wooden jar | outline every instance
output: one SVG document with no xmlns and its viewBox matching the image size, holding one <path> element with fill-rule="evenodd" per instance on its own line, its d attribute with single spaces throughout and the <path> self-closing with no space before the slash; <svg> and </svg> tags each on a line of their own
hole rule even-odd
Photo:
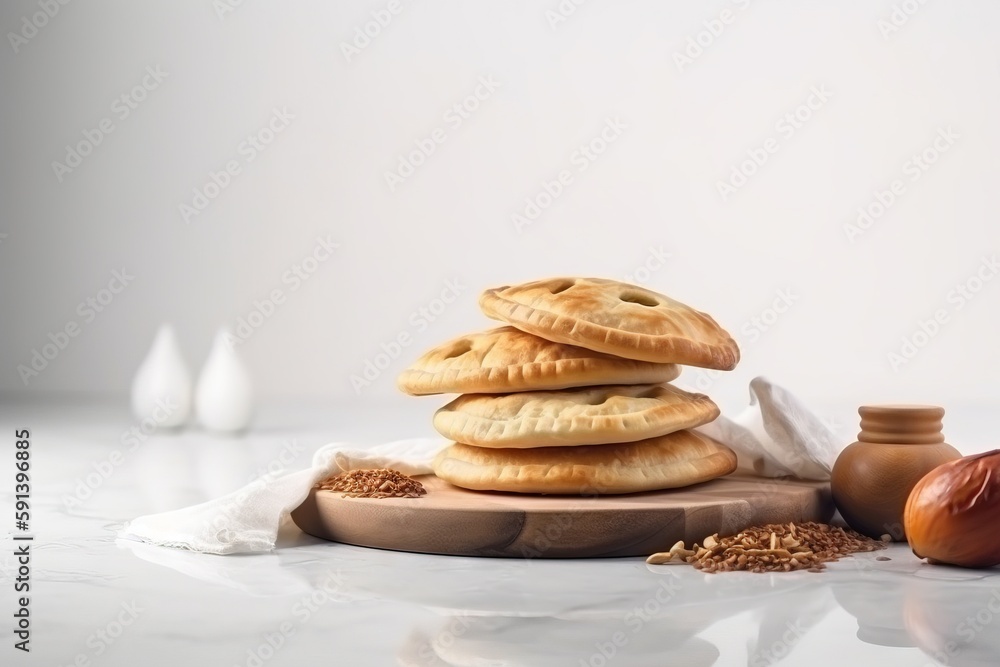
<svg viewBox="0 0 1000 667">
<path fill-rule="evenodd" d="M 942 430 L 943 407 L 908 405 L 879 405 L 859 407 L 861 429 L 857 441 L 845 448 L 836 461 L 832 472 L 831 487 L 834 500 L 844 519 L 855 530 L 874 538 L 887 534 L 895 541 L 905 541 L 903 514 L 910 491 L 923 476 L 939 465 L 960 458 L 960 453 L 944 441 Z"/>
</svg>

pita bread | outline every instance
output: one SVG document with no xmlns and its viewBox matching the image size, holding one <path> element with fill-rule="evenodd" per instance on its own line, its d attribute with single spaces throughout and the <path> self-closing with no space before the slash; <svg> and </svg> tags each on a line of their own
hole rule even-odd
<svg viewBox="0 0 1000 667">
<path fill-rule="evenodd" d="M 666 435 L 637 442 L 575 447 L 550 447 L 530 449 L 490 449 L 455 443 L 438 454 L 433 463 L 434 474 L 450 483 L 467 489 L 531 493 L 598 495 L 629 493 L 681 487 L 706 481 L 734 472 L 737 462 L 736 455 L 727 447 L 687 429 Z"/>
<path fill-rule="evenodd" d="M 444 437 L 460 442 L 483 447 L 510 448 L 592 445 L 641 440 L 708 423 L 719 415 L 719 408 L 705 395 L 685 392 L 670 385 L 618 385 L 550 391 L 525 392 L 508 394 L 465 394 L 435 412 L 433 425 Z"/>
<path fill-rule="evenodd" d="M 398 385 L 403 392 L 413 395 L 448 393 L 502 393 L 533 390 L 552 390 L 572 387 L 617 384 L 646 384 L 668 382 L 679 376 L 681 368 L 673 364 L 661 364 L 621 358 L 565 344 L 552 342 L 508 326 L 458 337 L 427 352 L 399 376 Z"/>
<path fill-rule="evenodd" d="M 644 288 L 616 281 L 596 278 L 554 278 L 487 290 L 480 296 L 479 303 L 485 315 L 546 339 L 627 358 L 659 363 L 674 363 L 723 370 L 732 370 L 739 361 L 739 349 L 734 340 L 710 316 L 663 295 Z"/>
</svg>

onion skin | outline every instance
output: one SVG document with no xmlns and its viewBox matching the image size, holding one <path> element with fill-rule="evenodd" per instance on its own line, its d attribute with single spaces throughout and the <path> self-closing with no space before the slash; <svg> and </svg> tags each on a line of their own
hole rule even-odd
<svg viewBox="0 0 1000 667">
<path fill-rule="evenodd" d="M 962 458 L 937 467 L 920 480 L 909 495 L 904 512 L 904 524 L 907 537 L 914 554 L 931 562 L 974 568 L 985 568 L 1000 564 L 1000 449 L 986 453 Z"/>
</svg>

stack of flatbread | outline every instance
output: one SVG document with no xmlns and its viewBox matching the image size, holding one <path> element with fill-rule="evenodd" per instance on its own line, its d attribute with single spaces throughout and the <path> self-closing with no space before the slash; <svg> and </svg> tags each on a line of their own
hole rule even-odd
<svg viewBox="0 0 1000 667">
<path fill-rule="evenodd" d="M 434 428 L 455 442 L 440 453 L 433 464 L 436 475 L 455 485 L 470 489 L 528 493 L 596 495 L 628 493 L 686 486 L 728 474 L 736 468 L 736 456 L 729 448 L 689 429 L 715 420 L 720 410 L 707 395 L 684 392 L 668 383 L 680 374 L 680 364 L 730 371 L 739 361 L 739 350 L 733 339 L 709 316 L 654 291 L 616 281 L 593 278 L 555 278 L 484 291 L 478 303 L 486 315 L 510 325 L 456 338 L 425 353 L 399 377 L 399 389 L 413 395 L 455 393 L 462 394 L 434 414 Z"/>
</svg>

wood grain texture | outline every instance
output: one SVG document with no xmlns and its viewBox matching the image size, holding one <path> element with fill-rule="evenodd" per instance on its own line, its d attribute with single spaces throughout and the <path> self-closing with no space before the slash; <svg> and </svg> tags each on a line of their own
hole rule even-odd
<svg viewBox="0 0 1000 667">
<path fill-rule="evenodd" d="M 682 489 L 602 497 L 541 496 L 469 491 L 455 487 L 431 475 L 419 478 L 429 492 L 424 497 L 408 499 L 374 499 L 343 497 L 339 493 L 313 490 L 299 508 L 292 512 L 292 519 L 303 532 L 328 540 L 361 546 L 422 553 L 492 557 L 543 558 L 573 558 L 643 556 L 668 549 L 680 539 L 690 544 L 714 533 L 732 534 L 750 525 L 779 522 L 828 521 L 834 512 L 828 483 L 729 477 Z"/>
</svg>

